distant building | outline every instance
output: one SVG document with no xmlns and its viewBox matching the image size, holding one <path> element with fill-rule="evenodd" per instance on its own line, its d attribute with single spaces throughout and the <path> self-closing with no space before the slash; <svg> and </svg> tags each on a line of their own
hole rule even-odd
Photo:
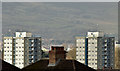
<svg viewBox="0 0 120 71">
<path fill-rule="evenodd" d="M 77 61 L 78 61 L 92 68 L 97 69 L 99 68 L 100 69 L 104 68 L 102 67 L 106 68 L 110 67 L 114 68 L 114 49 L 115 51 L 114 46 L 115 46 L 114 43 L 115 38 L 113 37 L 108 37 L 104 36 L 103 32 L 97 32 L 91 31 L 93 32 L 89 32 L 88 31 L 87 36 L 83 37 L 76 37 L 76 48 L 77 46 L 76 51 L 76 57 Z"/>
<path fill-rule="evenodd" d="M 15 37 L 3 37 L 3 60 L 20 68 L 22 68 L 41 59 L 41 37 L 32 37 L 32 34 L 28 32 L 16 32 L 16 33 Z"/>
</svg>

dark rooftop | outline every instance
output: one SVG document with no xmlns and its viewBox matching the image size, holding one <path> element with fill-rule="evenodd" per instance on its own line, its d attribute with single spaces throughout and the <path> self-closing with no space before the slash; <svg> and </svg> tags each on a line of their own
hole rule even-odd
<svg viewBox="0 0 120 71">
<path fill-rule="evenodd" d="M 20 71 L 21 70 L 13 65 L 12 65 L 0 59 L 0 62 L 2 62 L 2 70 L 0 69 L 1 71 Z M 0 64 L 1 64 L 1 63 Z"/>
<path fill-rule="evenodd" d="M 20 69 L 16 67 L 15 66 L 8 63 L 0 59 L 0 62 L 2 62 L 2 70 L 0 69 L 2 71 L 97 71 L 89 67 L 84 65 L 84 64 L 77 62 L 79 61 L 73 60 L 61 60 L 57 65 L 52 67 L 48 67 L 49 61 L 48 59 L 44 59 L 40 60 L 35 63 L 32 64 L 28 66 L 23 68 L 24 69 Z M 101 69 L 96 70 L 99 71 L 120 71 L 120 69 L 103 69 L 105 70 Z"/>
<path fill-rule="evenodd" d="M 120 71 L 120 69 L 99 69 L 96 71 Z"/>
<path fill-rule="evenodd" d="M 26 67 L 21 70 L 26 71 L 31 71 L 29 70 L 38 71 L 95 71 L 95 70 L 89 67 L 84 65 L 84 64 L 77 62 L 79 61 L 73 60 L 60 60 L 60 62 L 55 66 L 48 67 L 49 61 L 50 60 L 44 59 L 46 60 L 41 60 Z"/>
</svg>

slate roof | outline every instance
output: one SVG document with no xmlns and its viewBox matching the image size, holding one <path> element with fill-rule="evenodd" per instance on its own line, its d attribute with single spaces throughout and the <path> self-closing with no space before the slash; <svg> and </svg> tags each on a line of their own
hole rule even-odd
<svg viewBox="0 0 120 71">
<path fill-rule="evenodd" d="M 1 71 L 20 71 L 20 69 L 19 68 L 13 65 L 12 65 L 0 59 L 0 62 L 2 62 L 2 66 L 1 67 L 2 67 L 2 70 L 0 69 Z M 0 63 L 1 64 L 1 63 Z"/>
<path fill-rule="evenodd" d="M 99 69 L 96 71 L 120 71 L 120 69 Z"/>
<path fill-rule="evenodd" d="M 28 66 L 23 68 L 22 71 L 97 71 L 83 64 L 78 62 L 79 61 L 73 60 L 60 60 L 60 61 L 57 65 L 52 67 L 48 67 L 49 61 L 48 59 L 43 59 L 45 60 L 41 60 Z"/>
<path fill-rule="evenodd" d="M 97 71 L 83 64 L 78 62 L 79 61 L 73 60 L 61 60 L 56 66 L 52 67 L 48 67 L 49 61 L 48 59 L 44 59 L 40 60 L 35 63 L 32 64 L 28 66 L 23 68 L 24 69 L 20 69 L 16 67 L 15 66 L 8 63 L 0 59 L 0 65 L 2 61 L 2 70 L 1 70 L 1 66 L 0 69 L 1 71 Z M 99 71 L 120 71 L 120 69 L 103 69 L 105 70 L 101 69 L 96 70 Z"/>
</svg>

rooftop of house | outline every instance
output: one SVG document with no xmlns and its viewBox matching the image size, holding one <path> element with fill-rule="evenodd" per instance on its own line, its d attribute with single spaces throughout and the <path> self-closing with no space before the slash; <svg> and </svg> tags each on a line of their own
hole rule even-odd
<svg viewBox="0 0 120 71">
<path fill-rule="evenodd" d="M 96 71 L 120 71 L 120 69 L 99 69 Z"/>
<path fill-rule="evenodd" d="M 2 70 L 1 70 L 1 66 L 0 69 L 1 71 L 96 71 L 96 70 L 93 69 L 89 67 L 84 65 L 84 64 L 77 62 L 79 61 L 73 60 L 62 60 L 59 62 L 60 63 L 53 67 L 48 67 L 49 61 L 49 59 L 44 59 L 37 61 L 37 62 L 25 67 L 22 69 L 20 69 L 16 67 L 15 66 L 8 63 L 0 59 L 0 65 L 2 61 Z M 98 69 L 97 71 L 115 71 L 120 71 L 120 69 Z"/>
<path fill-rule="evenodd" d="M 6 62 L 0 59 L 0 65 L 2 61 L 2 70 L 0 69 L 2 71 L 19 71 L 21 70 L 17 67 Z"/>
<path fill-rule="evenodd" d="M 47 71 L 45 70 L 50 71 L 63 71 L 61 70 L 68 71 L 75 71 L 73 70 L 78 71 L 95 71 L 95 70 L 83 64 L 78 62 L 79 61 L 73 60 L 60 60 L 60 62 L 55 66 L 48 66 L 49 62 L 49 60 L 47 59 L 43 59 L 39 61 L 28 66 L 23 68 L 22 70 L 25 71 L 33 70 L 36 71 L 34 70 L 43 71 Z"/>
</svg>

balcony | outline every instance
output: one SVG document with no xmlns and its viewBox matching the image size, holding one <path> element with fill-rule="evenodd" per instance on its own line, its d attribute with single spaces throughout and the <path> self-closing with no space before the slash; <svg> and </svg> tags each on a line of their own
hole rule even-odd
<svg viewBox="0 0 120 71">
<path fill-rule="evenodd" d="M 33 45 L 35 44 L 31 44 L 31 47 L 35 46 Z"/>
<path fill-rule="evenodd" d="M 33 54 L 29 54 L 29 56 L 33 56 Z"/>
<path fill-rule="evenodd" d="M 107 44 L 104 44 L 104 46 L 107 46 Z"/>
<path fill-rule="evenodd" d="M 106 59 L 109 57 L 105 56 L 105 60 Z"/>
<path fill-rule="evenodd" d="M 102 56 L 108 56 L 108 54 L 102 54 Z"/>
<path fill-rule="evenodd" d="M 31 40 L 31 42 L 34 42 L 34 40 Z"/>
<path fill-rule="evenodd" d="M 35 49 L 30 47 L 29 46 L 29 51 L 33 51 Z"/>
<path fill-rule="evenodd" d="M 108 51 L 104 50 L 102 51 L 105 53 Z"/>
</svg>

